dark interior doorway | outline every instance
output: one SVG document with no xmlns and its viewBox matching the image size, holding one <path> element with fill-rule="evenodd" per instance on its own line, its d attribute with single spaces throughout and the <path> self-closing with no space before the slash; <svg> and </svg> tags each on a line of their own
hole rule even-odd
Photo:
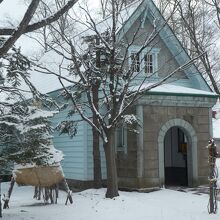
<svg viewBox="0 0 220 220">
<path fill-rule="evenodd" d="M 187 161 L 187 140 L 185 135 L 181 128 L 177 127 L 171 127 L 167 132 L 165 136 L 164 143 L 164 159 L 165 165 L 164 163 L 165 171 L 165 185 L 168 186 L 188 186 L 188 182 Z"/>
</svg>

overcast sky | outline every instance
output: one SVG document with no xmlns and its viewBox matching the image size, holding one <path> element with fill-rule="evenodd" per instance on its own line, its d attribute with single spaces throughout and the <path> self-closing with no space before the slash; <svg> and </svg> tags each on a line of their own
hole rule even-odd
<svg viewBox="0 0 220 220">
<path fill-rule="evenodd" d="M 27 8 L 27 4 L 24 3 L 24 0 L 4 0 L 0 5 L 0 27 L 10 26 L 10 22 L 14 25 L 18 24 L 21 20 L 25 13 Z M 36 50 L 38 46 L 36 42 L 31 40 L 26 37 L 21 37 L 16 43 L 16 45 L 21 46 L 24 53 L 31 56 L 34 51 L 32 50 Z M 99 0 L 81 0 L 77 1 L 81 4 L 84 2 L 86 2 L 90 9 L 91 10 L 95 10 L 98 8 L 99 4 Z M 75 5 L 74 4 L 73 9 L 75 9 L 79 5 Z M 30 48 L 32 48 L 31 52 Z"/>
<path fill-rule="evenodd" d="M 24 4 L 24 0 L 4 0 L 0 5 L 0 27 L 6 27 L 10 26 L 10 23 L 15 25 L 19 23 L 21 20 L 28 6 Z M 50 75 L 40 74 L 41 73 L 32 72 L 31 76 L 31 80 L 33 83 L 41 92 L 45 93 L 56 89 L 61 88 L 61 86 L 57 78 Z M 28 56 L 31 56 L 40 52 L 40 48 L 39 44 L 36 41 L 32 40 L 26 36 L 22 36 L 16 43 L 16 47 L 21 47 L 22 54 L 23 53 Z M 95 10 L 97 9 L 99 4 L 99 0 L 88 0 L 84 2 L 86 2 L 91 10 Z M 81 4 L 85 0 L 78 0 Z M 78 7 L 75 4 L 74 8 Z"/>
</svg>

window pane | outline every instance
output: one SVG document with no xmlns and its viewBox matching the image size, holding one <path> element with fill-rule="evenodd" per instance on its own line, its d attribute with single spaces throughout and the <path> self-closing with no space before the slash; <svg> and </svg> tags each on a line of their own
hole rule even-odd
<svg viewBox="0 0 220 220">
<path fill-rule="evenodd" d="M 123 127 L 119 127 L 121 128 L 117 128 L 116 131 L 116 147 L 119 148 L 124 148 L 125 146 L 125 128 Z"/>
<path fill-rule="evenodd" d="M 139 72 L 140 70 L 140 59 L 139 55 L 136 54 L 138 53 L 131 53 L 131 70 L 134 72 Z"/>
<path fill-rule="evenodd" d="M 153 74 L 153 55 L 151 54 L 146 54 L 144 58 L 144 65 L 145 73 L 148 75 Z"/>
<path fill-rule="evenodd" d="M 117 134 L 117 139 L 116 141 L 117 145 L 117 149 L 119 147 L 123 147 L 123 133 L 122 128 L 119 128 L 116 130 Z"/>
</svg>

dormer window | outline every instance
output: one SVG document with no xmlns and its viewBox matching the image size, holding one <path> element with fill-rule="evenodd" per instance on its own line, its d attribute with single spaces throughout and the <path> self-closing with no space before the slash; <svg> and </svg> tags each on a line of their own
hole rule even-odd
<svg viewBox="0 0 220 220">
<path fill-rule="evenodd" d="M 158 64 L 157 60 L 158 58 L 158 54 L 160 50 L 159 48 L 148 48 L 148 47 L 141 51 L 142 52 L 138 54 L 138 50 L 139 51 L 141 47 L 139 46 L 131 46 L 131 47 L 129 50 L 129 65 L 131 69 L 134 73 L 143 73 L 143 75 L 148 77 L 152 76 L 157 77 Z"/>
</svg>

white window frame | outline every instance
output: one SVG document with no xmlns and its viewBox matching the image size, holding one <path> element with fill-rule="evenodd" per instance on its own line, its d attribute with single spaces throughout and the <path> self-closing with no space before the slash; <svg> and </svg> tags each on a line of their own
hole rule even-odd
<svg viewBox="0 0 220 220">
<path fill-rule="evenodd" d="M 146 76 L 149 77 L 152 75 L 152 76 L 157 78 L 158 76 L 158 55 L 160 51 L 160 48 L 158 48 L 146 47 L 140 54 L 139 56 L 140 60 L 140 73 L 142 73 L 146 78 Z M 153 61 L 153 73 L 147 74 L 145 72 L 145 55 L 148 55 L 146 54 L 152 55 Z M 129 63 L 129 68 L 131 67 L 132 63 L 132 61 L 131 57 L 132 53 L 136 53 L 140 50 L 141 46 L 132 45 L 129 49 L 129 60 L 128 65 Z M 135 73 L 137 73 L 136 71 Z"/>
</svg>

